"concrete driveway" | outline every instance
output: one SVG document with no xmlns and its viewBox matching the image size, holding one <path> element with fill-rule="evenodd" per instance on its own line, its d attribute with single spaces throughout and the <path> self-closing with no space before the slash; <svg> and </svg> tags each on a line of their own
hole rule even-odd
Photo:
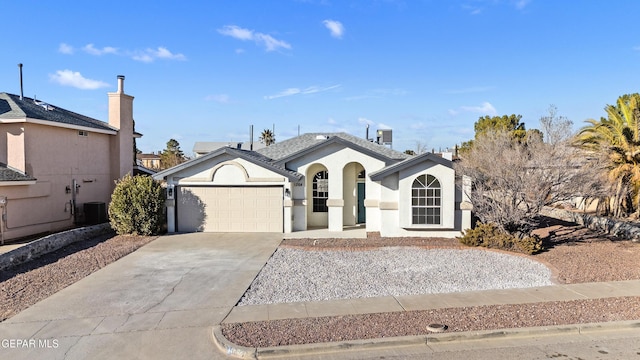
<svg viewBox="0 0 640 360">
<path fill-rule="evenodd" d="M 196 233 L 164 236 L 31 307 L 0 324 L 0 358 L 23 359 L 177 359 L 181 358 L 196 359 L 226 358 L 215 347 L 211 338 L 211 327 L 224 319 L 281 242 L 282 234 L 229 234 Z"/>
</svg>

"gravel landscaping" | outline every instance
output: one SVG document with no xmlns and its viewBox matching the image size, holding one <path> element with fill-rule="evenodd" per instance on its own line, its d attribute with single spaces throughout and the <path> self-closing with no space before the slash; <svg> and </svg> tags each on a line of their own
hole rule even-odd
<svg viewBox="0 0 640 360">
<path fill-rule="evenodd" d="M 476 249 L 423 249 L 416 247 L 389 247 L 357 251 L 333 250 L 310 250 L 283 248 L 277 250 L 262 270 L 238 305 L 252 305 L 354 298 L 459 292 L 479 290 L 519 288 L 551 285 L 551 271 L 544 265 L 529 258 L 499 252 Z"/>
<path fill-rule="evenodd" d="M 231 341 L 239 345 L 251 347 L 260 347 L 414 335 L 424 335 L 429 333 L 425 326 L 432 323 L 447 324 L 448 332 L 591 323 L 640 319 L 640 297 L 619 297 L 611 298 L 508 305 L 477 306 L 420 311 L 381 313 L 371 314 L 222 324 L 222 333 Z M 563 224 L 551 226 L 540 231 L 541 236 L 551 235 L 546 245 L 549 250 L 533 256 L 511 255 L 546 264 L 552 271 L 556 281 L 562 283 L 575 283 L 640 279 L 640 244 L 625 240 L 611 239 L 604 235 L 582 227 Z M 454 239 L 438 239 L 401 238 L 397 239 L 297 239 L 284 241 L 281 248 L 289 248 L 328 252 L 342 250 L 346 259 L 363 250 L 402 245 L 430 249 L 465 249 Z M 252 296 L 250 289 L 246 297 Z M 243 304 L 249 301 L 243 298 Z"/>
</svg>

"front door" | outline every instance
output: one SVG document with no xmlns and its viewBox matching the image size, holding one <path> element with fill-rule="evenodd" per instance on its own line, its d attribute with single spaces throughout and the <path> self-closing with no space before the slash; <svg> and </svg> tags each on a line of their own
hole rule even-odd
<svg viewBox="0 0 640 360">
<path fill-rule="evenodd" d="M 365 183 L 361 182 L 363 183 L 357 183 L 357 223 L 365 223 L 366 221 L 366 209 L 364 205 L 365 195 Z"/>
</svg>

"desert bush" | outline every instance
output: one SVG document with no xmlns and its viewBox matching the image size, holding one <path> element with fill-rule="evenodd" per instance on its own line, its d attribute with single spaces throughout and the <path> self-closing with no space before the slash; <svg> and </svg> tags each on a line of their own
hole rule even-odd
<svg viewBox="0 0 640 360">
<path fill-rule="evenodd" d="M 468 246 L 493 248 L 530 254 L 534 254 L 543 250 L 542 241 L 539 237 L 524 235 L 522 233 L 516 234 L 510 234 L 491 223 L 479 223 L 472 229 L 466 230 L 463 236 L 458 238 L 461 243 Z"/>
<path fill-rule="evenodd" d="M 112 227 L 118 234 L 149 235 L 155 235 L 160 233 L 164 220 L 164 212 L 165 192 L 160 183 L 147 176 L 135 176 L 127 175 L 116 182 L 116 187 L 112 195 L 108 211 L 109 215 L 109 219 Z"/>
</svg>

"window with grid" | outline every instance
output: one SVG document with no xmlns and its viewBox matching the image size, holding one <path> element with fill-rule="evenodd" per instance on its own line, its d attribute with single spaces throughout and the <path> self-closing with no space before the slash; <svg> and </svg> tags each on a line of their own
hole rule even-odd
<svg viewBox="0 0 640 360">
<path fill-rule="evenodd" d="M 313 212 L 328 212 L 327 202 L 328 196 L 328 171 L 321 171 L 316 173 L 313 179 L 312 190 L 313 208 Z"/>
<path fill-rule="evenodd" d="M 412 224 L 423 224 L 434 225 L 441 224 L 441 187 L 439 182 L 433 175 L 421 175 L 415 179 L 412 185 Z"/>
</svg>

